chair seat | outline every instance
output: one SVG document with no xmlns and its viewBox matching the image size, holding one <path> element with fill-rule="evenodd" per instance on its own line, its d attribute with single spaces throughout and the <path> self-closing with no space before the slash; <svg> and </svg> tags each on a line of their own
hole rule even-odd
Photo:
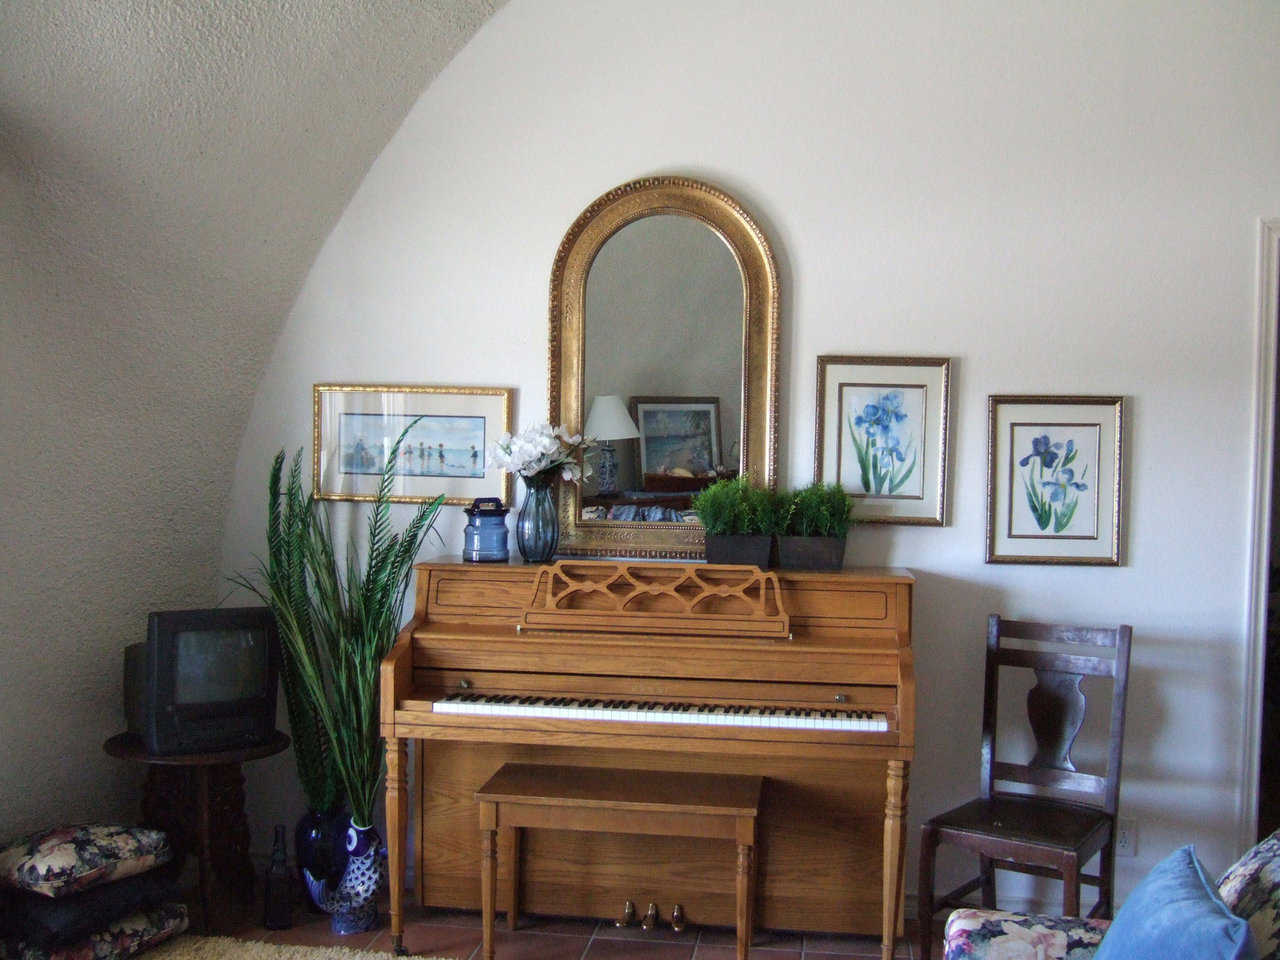
<svg viewBox="0 0 1280 960">
<path fill-rule="evenodd" d="M 1105 839 L 1109 818 L 1103 811 L 1080 804 L 1034 797 L 998 795 L 988 798 L 978 798 L 930 819 L 930 825 L 953 835 L 993 838 L 1065 851 L 1086 849 L 1100 844 Z"/>
</svg>

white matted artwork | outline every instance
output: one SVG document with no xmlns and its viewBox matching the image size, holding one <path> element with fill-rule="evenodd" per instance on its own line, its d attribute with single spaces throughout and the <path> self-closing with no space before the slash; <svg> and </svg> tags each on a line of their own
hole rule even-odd
<svg viewBox="0 0 1280 960">
<path fill-rule="evenodd" d="M 445 386 L 316 384 L 313 389 L 313 490 L 318 499 L 375 500 L 386 457 L 403 430 L 409 430 L 400 448 L 392 500 L 398 502 L 424 502 L 443 494 L 448 504 L 469 505 L 476 497 L 496 497 L 511 506 L 514 478 L 486 464 L 485 447 L 512 426 L 513 388 Z"/>
<path fill-rule="evenodd" d="M 1123 398 L 1110 396 L 990 396 L 989 401 L 987 562 L 1104 565 L 1121 564 L 1122 505 L 1121 498 Z"/>
<path fill-rule="evenodd" d="M 940 358 L 868 357 L 826 355 L 818 357 L 815 445 L 815 477 L 825 483 L 838 483 L 853 499 L 854 517 L 861 522 L 940 525 L 945 521 L 950 359 Z"/>
</svg>

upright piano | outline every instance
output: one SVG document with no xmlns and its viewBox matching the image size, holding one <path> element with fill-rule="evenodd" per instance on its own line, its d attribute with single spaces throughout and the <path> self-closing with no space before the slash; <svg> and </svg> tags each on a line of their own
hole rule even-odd
<svg viewBox="0 0 1280 960">
<path fill-rule="evenodd" d="M 759 821 L 757 925 L 765 928 L 879 934 L 886 960 L 901 929 L 902 877 L 908 768 L 913 755 L 914 685 L 911 645 L 912 576 L 904 570 L 874 569 L 810 572 L 644 561 L 563 560 L 548 566 L 429 562 L 417 565 L 415 613 L 381 666 L 381 721 L 387 749 L 387 811 L 393 940 L 400 948 L 409 815 L 408 746 L 414 744 L 415 897 L 425 907 L 478 909 L 480 845 L 474 793 L 505 761 L 758 774 L 766 778 Z M 733 925 L 735 903 L 734 868 L 714 841 L 529 830 L 521 851 L 521 905 L 530 912 L 585 917 L 618 916 L 625 901 L 658 904 L 664 916 L 678 902 L 691 923 Z M 499 851 L 500 872 L 511 853 Z"/>
</svg>

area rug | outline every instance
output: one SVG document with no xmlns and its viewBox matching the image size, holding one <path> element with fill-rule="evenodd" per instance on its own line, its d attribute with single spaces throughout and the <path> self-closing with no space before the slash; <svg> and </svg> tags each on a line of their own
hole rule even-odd
<svg viewBox="0 0 1280 960">
<path fill-rule="evenodd" d="M 146 952 L 142 956 L 150 960 L 388 960 L 392 955 L 386 952 L 362 951 L 339 946 L 321 946 L 281 945 L 224 937 L 208 937 L 183 934 Z M 426 958 L 426 960 L 440 960 L 440 958 Z"/>
</svg>

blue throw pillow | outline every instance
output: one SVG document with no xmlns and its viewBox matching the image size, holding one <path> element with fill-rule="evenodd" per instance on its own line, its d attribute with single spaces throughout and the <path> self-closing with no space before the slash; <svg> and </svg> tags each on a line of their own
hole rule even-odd
<svg viewBox="0 0 1280 960">
<path fill-rule="evenodd" d="M 1165 960 L 1176 957 L 1196 958 L 1200 960 L 1257 960 L 1258 955 L 1247 922 L 1234 914 L 1223 904 L 1190 845 L 1178 849 L 1155 867 L 1132 892 L 1116 915 L 1095 956 L 1095 960 Z"/>
</svg>

